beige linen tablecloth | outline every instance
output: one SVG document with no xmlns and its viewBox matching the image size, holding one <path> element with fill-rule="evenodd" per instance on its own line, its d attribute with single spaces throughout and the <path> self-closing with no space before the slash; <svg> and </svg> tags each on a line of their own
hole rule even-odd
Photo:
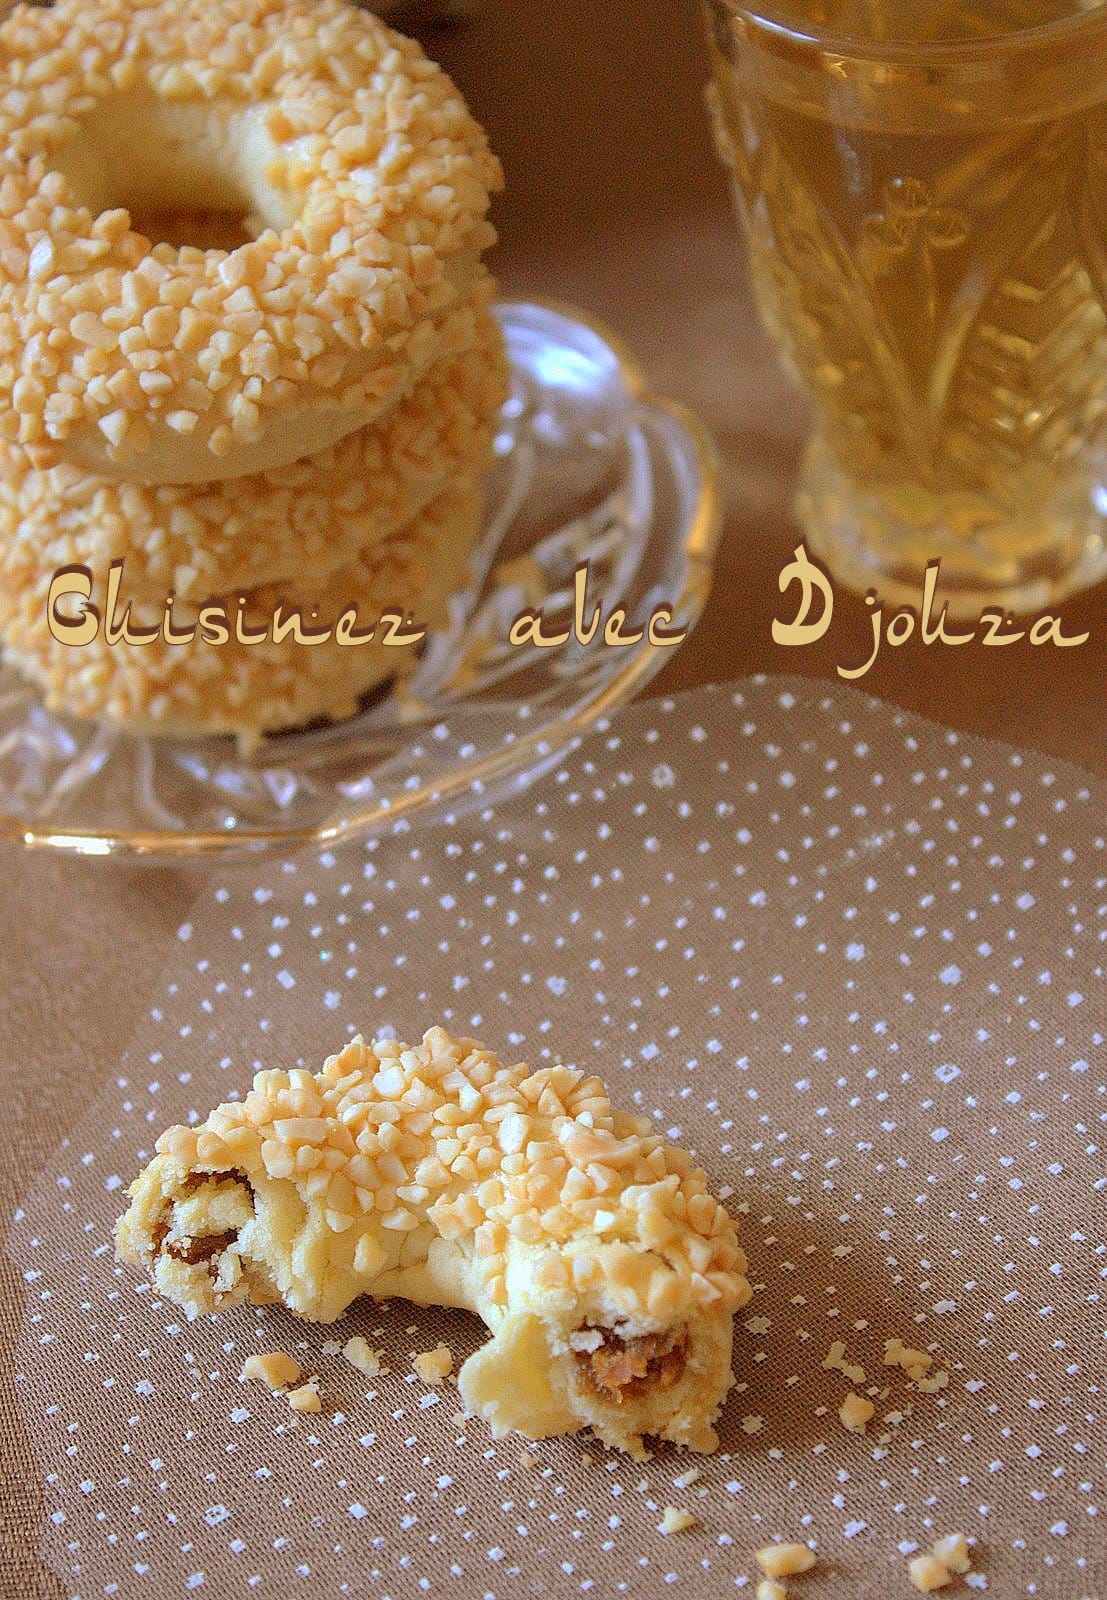
<svg viewBox="0 0 1107 1600">
<path fill-rule="evenodd" d="M 669 669 L 662 687 L 672 689 L 760 668 L 829 677 L 865 636 L 861 608 L 842 604 L 834 636 L 806 651 L 783 651 L 770 641 L 777 575 L 795 540 L 787 496 L 803 430 L 802 408 L 784 385 L 750 310 L 741 255 L 699 104 L 704 68 L 696 7 L 667 0 L 566 0 L 555 6 L 528 0 L 487 0 L 472 22 L 436 38 L 434 48 L 463 84 L 505 159 L 510 188 L 497 213 L 503 238 L 498 263 L 505 290 L 573 299 L 613 323 L 637 349 L 658 385 L 692 404 L 713 428 L 721 446 L 727 515 L 716 594 L 700 632 Z M 4 1090 L 0 1164 L 0 1228 L 48 1161 L 61 1134 L 90 1112 L 146 1010 L 176 930 L 207 881 L 202 873 L 124 869 L 8 853 L 0 873 L 0 1067 Z M 885 656 L 864 685 L 891 701 L 923 710 L 952 726 L 994 734 L 1104 772 L 1102 589 L 1063 608 L 1068 631 L 1092 630 L 1092 640 L 1079 650 L 1006 656 L 909 648 Z M 0 1315 L 0 1407 L 4 1442 L 0 1460 L 0 1592 L 17 1598 L 70 1592 L 40 1568 L 36 1555 L 45 1503 L 41 1474 L 17 1406 L 12 1366 L 27 1290 L 18 1264 L 4 1257 Z M 659 976 L 676 957 L 650 953 Z M 1080 780 L 1069 771 L 1061 779 L 1070 795 Z"/>
</svg>

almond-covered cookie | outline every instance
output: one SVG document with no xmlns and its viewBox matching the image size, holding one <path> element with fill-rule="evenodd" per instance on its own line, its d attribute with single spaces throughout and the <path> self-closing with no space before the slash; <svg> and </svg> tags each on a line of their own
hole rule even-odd
<svg viewBox="0 0 1107 1600">
<path fill-rule="evenodd" d="M 119 1257 L 149 1271 L 159 1291 L 194 1317 L 242 1302 L 281 1302 L 310 1321 L 332 1322 L 363 1294 L 469 1309 L 482 1318 L 494 1336 L 462 1366 L 458 1382 L 468 1412 L 484 1416 L 497 1436 L 515 1430 L 535 1440 L 590 1428 L 606 1443 L 639 1454 L 648 1435 L 708 1453 L 718 1444 L 713 1426 L 729 1388 L 733 1314 L 751 1296 L 734 1224 L 686 1152 L 662 1141 L 644 1120 L 615 1112 L 602 1081 L 567 1066 L 505 1065 L 484 1046 L 433 1028 L 418 1046 L 355 1038 L 318 1073 L 262 1071 L 244 1100 L 221 1105 L 199 1127 L 172 1127 L 158 1139 L 156 1157 L 130 1188 L 131 1205 L 116 1229 Z"/>
</svg>

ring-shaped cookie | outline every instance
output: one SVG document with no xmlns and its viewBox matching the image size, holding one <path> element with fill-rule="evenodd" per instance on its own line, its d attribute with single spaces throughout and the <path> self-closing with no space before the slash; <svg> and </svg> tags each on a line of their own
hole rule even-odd
<svg viewBox="0 0 1107 1600">
<path fill-rule="evenodd" d="M 59 0 L 49 10 L 19 5 L 0 24 L 0 401 L 0 432 L 43 465 L 62 457 L 93 471 L 161 483 L 203 481 L 258 472 L 325 448 L 382 413 L 426 371 L 494 233 L 484 219 L 500 168 L 455 87 L 416 45 L 343 0 Z M 173 209 L 244 215 L 250 238 L 233 250 L 157 241 L 132 224 L 146 212 Z"/>
<path fill-rule="evenodd" d="M 24 566 L 46 573 L 80 563 L 102 577 L 114 560 L 126 561 L 125 590 L 138 598 L 163 603 L 169 594 L 186 601 L 290 580 L 313 587 L 403 526 L 449 485 L 484 469 L 508 380 L 498 323 L 483 312 L 477 346 L 463 354 L 441 358 L 411 393 L 377 422 L 313 456 L 264 473 L 203 485 L 145 485 L 85 473 L 66 462 L 46 471 L 29 467 L 18 448 L 0 446 L 0 568 L 21 553 Z"/>
</svg>

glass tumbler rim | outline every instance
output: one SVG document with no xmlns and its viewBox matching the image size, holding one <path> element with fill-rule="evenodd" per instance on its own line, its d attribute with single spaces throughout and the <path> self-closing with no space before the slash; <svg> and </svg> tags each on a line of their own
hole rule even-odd
<svg viewBox="0 0 1107 1600">
<path fill-rule="evenodd" d="M 859 66 L 899 65 L 957 72 L 959 68 L 975 68 L 985 78 L 991 65 L 999 76 L 1009 55 L 1048 46 L 1081 48 L 1088 39 L 1107 34 L 1107 0 L 1091 11 L 1075 11 L 1073 15 L 968 41 L 944 40 L 874 39 L 806 22 L 789 12 L 786 0 L 781 3 L 746 4 L 741 0 L 705 0 L 709 9 L 719 19 L 739 24 L 751 44 L 760 41 L 771 48 L 836 57 Z"/>
</svg>

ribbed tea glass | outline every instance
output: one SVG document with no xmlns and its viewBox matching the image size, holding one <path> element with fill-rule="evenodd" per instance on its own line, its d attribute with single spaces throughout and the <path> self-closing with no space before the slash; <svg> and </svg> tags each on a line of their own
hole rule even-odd
<svg viewBox="0 0 1107 1600">
<path fill-rule="evenodd" d="M 845 584 L 903 600 L 918 598 L 927 562 L 941 558 L 940 592 L 956 615 L 977 617 L 985 605 L 1037 611 L 1107 575 L 1107 4 L 1057 0 L 795 0 L 789 12 L 707 0 L 716 133 L 743 215 L 759 309 L 789 368 L 814 400 L 815 424 L 804 465 L 797 509 L 809 546 Z"/>
</svg>

